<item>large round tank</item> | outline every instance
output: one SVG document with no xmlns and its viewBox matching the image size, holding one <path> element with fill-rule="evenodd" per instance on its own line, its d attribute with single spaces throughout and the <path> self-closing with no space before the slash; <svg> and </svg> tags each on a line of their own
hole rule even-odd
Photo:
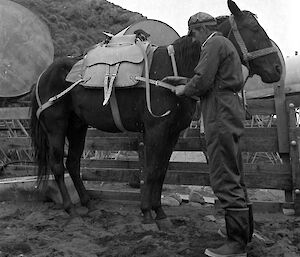
<svg viewBox="0 0 300 257">
<path fill-rule="evenodd" d="M 286 73 L 285 84 L 288 85 L 293 85 L 298 84 L 299 90 L 300 92 L 300 56 L 298 55 L 294 55 L 296 56 L 287 57 L 285 61 L 286 63 Z"/>
<path fill-rule="evenodd" d="M 14 97 L 22 95 L 29 92 L 32 86 L 37 80 L 40 73 L 53 61 L 54 51 L 53 43 L 47 26 L 33 13 L 24 7 L 11 1 L 5 0 L 1 0 L 0 3 L 0 84 L 0 97 Z"/>
<path fill-rule="evenodd" d="M 169 45 L 170 44 L 180 37 L 176 31 L 171 27 L 165 23 L 157 20 L 150 19 L 146 19 L 146 20 L 139 21 L 129 26 L 117 34 L 117 35 L 121 35 L 126 34 L 124 35 L 134 34 L 134 33 L 137 29 L 141 29 L 151 35 L 148 39 L 152 44 L 159 46 Z"/>
</svg>

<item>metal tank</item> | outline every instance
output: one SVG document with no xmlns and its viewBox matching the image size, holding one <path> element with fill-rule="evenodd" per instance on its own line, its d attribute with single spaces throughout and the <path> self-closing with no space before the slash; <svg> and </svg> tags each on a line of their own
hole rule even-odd
<svg viewBox="0 0 300 257">
<path fill-rule="evenodd" d="M 30 92 L 31 86 L 37 81 L 38 77 L 44 69 L 50 65 L 53 60 L 54 54 L 54 49 L 51 36 L 47 26 L 33 13 L 21 5 L 11 1 L 5 0 L 1 0 L 0 3 L 0 84 L 0 97 L 14 97 L 23 95 Z"/>
<path fill-rule="evenodd" d="M 300 91 L 300 56 L 298 55 L 294 55 L 296 56 L 287 57 L 285 60 L 286 66 L 286 70 L 285 85 L 290 87 L 294 85 L 296 90 L 298 87 L 298 91 Z"/>
<path fill-rule="evenodd" d="M 151 19 L 147 19 L 145 20 L 139 21 L 129 26 L 117 34 L 116 35 L 116 36 L 121 35 L 125 35 L 134 34 L 134 33 L 137 29 L 141 29 L 150 34 L 149 38 L 147 39 L 153 44 L 159 46 L 169 45 L 170 44 L 180 37 L 178 33 L 171 27 L 167 24 L 163 22 L 157 20 Z"/>
</svg>

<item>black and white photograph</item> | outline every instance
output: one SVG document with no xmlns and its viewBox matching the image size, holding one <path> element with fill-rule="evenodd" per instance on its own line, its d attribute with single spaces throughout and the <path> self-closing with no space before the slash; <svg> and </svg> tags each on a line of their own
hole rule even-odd
<svg viewBox="0 0 300 257">
<path fill-rule="evenodd" d="M 300 46 L 299 19 L 300 1 L 294 0 L 0 0 L 0 257 L 271 257 L 300 257 Z"/>
</svg>

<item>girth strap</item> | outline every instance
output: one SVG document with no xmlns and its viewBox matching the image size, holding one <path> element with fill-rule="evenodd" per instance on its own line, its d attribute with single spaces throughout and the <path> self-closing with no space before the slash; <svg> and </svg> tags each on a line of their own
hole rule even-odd
<svg viewBox="0 0 300 257">
<path fill-rule="evenodd" d="M 124 127 L 120 117 L 120 114 L 116 97 L 115 92 L 115 87 L 112 87 L 112 91 L 111 96 L 109 99 L 111 109 L 114 122 L 118 129 L 123 132 L 127 132 L 127 131 Z"/>
</svg>

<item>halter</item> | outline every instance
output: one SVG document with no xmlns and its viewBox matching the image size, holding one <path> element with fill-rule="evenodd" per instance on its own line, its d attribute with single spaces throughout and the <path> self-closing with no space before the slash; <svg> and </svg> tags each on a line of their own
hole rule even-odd
<svg viewBox="0 0 300 257">
<path fill-rule="evenodd" d="M 231 15 L 230 17 L 229 15 L 230 26 L 231 24 L 231 29 L 227 37 L 228 39 L 232 31 L 237 43 L 239 46 L 243 56 L 243 60 L 245 63 L 247 68 L 248 68 L 250 74 L 250 66 L 249 61 L 257 58 L 263 56 L 276 52 L 277 52 L 277 50 L 274 46 L 261 49 L 255 51 L 249 52 L 244 42 L 238 29 L 233 15 Z"/>
</svg>

